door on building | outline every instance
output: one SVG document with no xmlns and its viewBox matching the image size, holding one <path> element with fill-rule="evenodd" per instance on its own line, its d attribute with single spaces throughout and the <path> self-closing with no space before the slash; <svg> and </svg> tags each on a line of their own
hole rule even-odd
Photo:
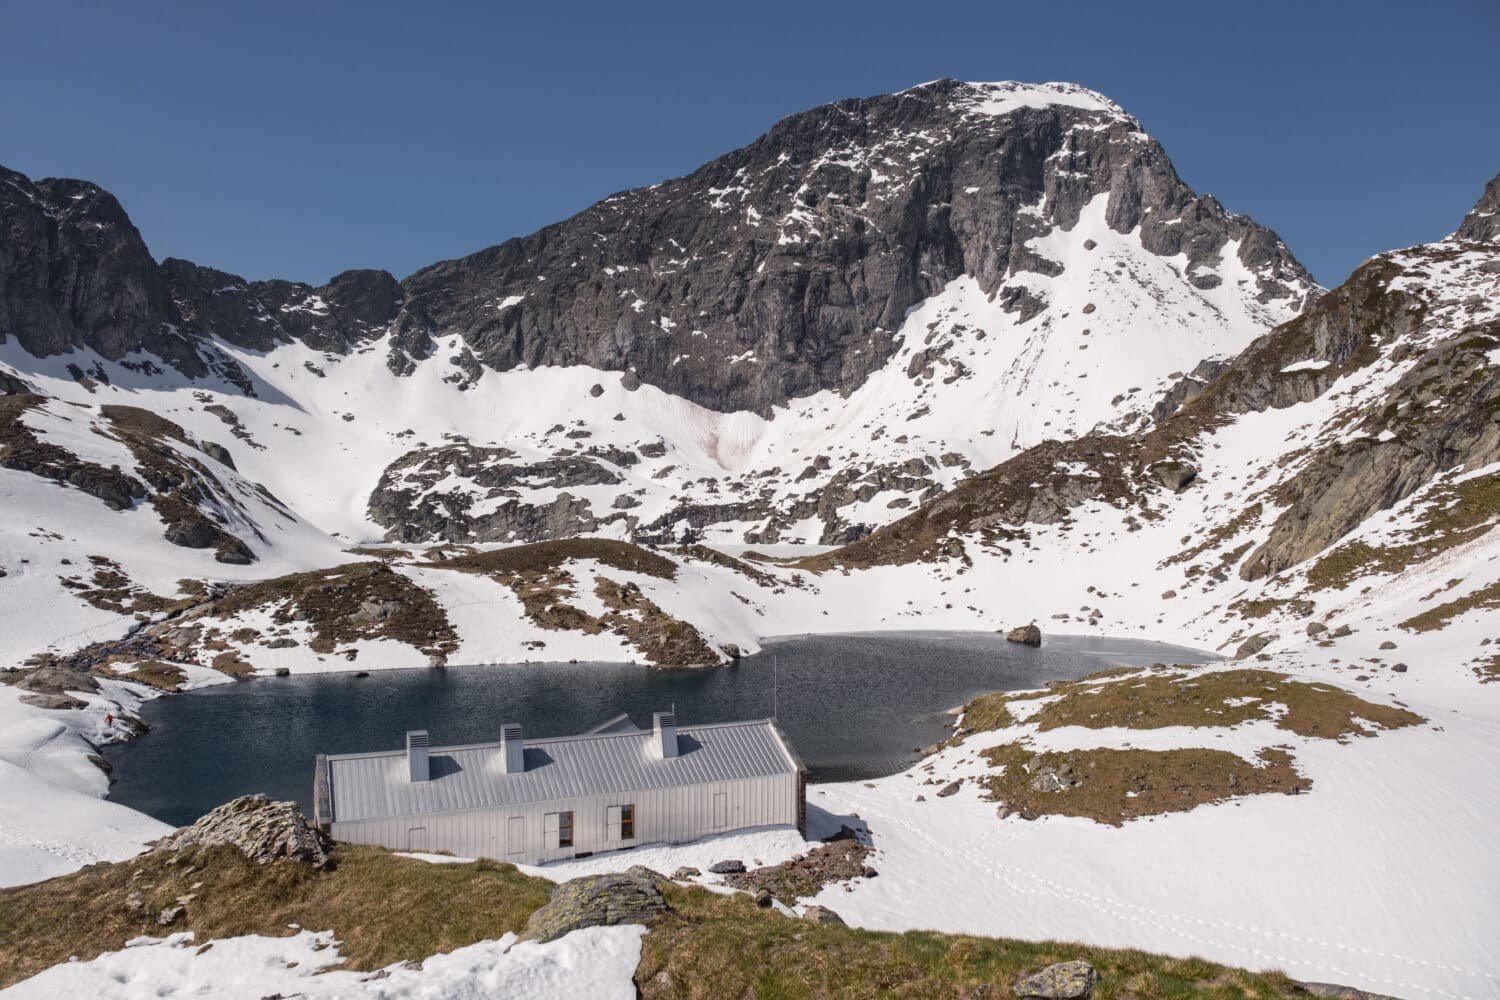
<svg viewBox="0 0 1500 1000">
<path fill-rule="evenodd" d="M 518 857 L 524 855 L 525 849 L 525 822 L 523 816 L 510 816 L 507 821 L 506 842 L 506 852 L 509 857 Z"/>
<path fill-rule="evenodd" d="M 414 852 L 424 852 L 428 850 L 428 831 L 426 827 L 409 828 L 407 839 L 407 850 Z"/>
<path fill-rule="evenodd" d="M 727 793 L 715 793 L 713 797 L 712 814 L 713 828 L 718 829 L 724 829 L 728 824 Z"/>
</svg>

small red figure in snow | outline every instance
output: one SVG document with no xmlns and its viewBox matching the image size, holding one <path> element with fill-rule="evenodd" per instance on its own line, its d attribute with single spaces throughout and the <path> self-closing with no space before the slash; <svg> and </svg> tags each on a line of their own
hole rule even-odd
<svg viewBox="0 0 1500 1000">
<path fill-rule="evenodd" d="M 113 721 L 113 717 L 112 713 L 107 713 L 104 718 L 104 722 L 108 725 L 112 725 Z"/>
</svg>

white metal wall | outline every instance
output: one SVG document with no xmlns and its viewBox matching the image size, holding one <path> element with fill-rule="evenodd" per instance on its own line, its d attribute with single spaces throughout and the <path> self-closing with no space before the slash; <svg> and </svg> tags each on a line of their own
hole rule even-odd
<svg viewBox="0 0 1500 1000">
<path fill-rule="evenodd" d="M 796 825 L 798 821 L 798 775 L 791 773 L 725 782 L 525 804 L 509 807 L 420 816 L 331 823 L 330 836 L 339 841 L 378 845 L 402 851 L 449 851 L 460 857 L 483 857 L 519 863 L 536 864 L 589 852 L 601 852 L 650 843 L 679 843 L 730 830 L 771 825 Z M 544 815 L 569 810 L 574 812 L 574 843 L 571 847 L 548 850 L 543 843 Z M 609 841 L 606 834 L 608 806 L 633 804 L 635 808 L 635 837 L 627 841 Z M 715 816 L 715 795 L 723 795 L 723 816 Z"/>
</svg>

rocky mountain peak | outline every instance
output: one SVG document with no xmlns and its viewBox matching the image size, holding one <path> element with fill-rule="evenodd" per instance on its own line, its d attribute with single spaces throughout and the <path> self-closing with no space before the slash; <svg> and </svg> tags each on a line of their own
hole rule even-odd
<svg viewBox="0 0 1500 1000">
<path fill-rule="evenodd" d="M 15 233 L 0 264 L 0 330 L 14 330 L 33 355 L 91 348 L 110 360 L 146 350 L 194 378 L 224 369 L 211 339 L 258 352 L 296 341 L 334 355 L 389 337 L 388 368 L 405 376 L 447 344 L 448 382 L 467 389 L 488 370 L 581 365 L 618 372 L 714 410 L 760 412 L 824 390 L 848 394 L 897 354 L 906 312 L 964 275 L 1000 308 L 1027 321 L 1049 307 L 1027 274 L 1056 278 L 1070 266 L 1039 244 L 1057 231 L 1068 234 L 1097 199 L 1111 231 L 1136 235 L 1144 252 L 1176 260 L 1177 279 L 1202 292 L 1221 285 L 1225 261 L 1247 273 L 1237 287 L 1253 323 L 1269 326 L 1297 307 L 1315 286 L 1276 235 L 1185 186 L 1158 144 L 1112 100 L 1075 84 L 968 83 L 945 78 L 895 94 L 835 102 L 784 118 L 759 139 L 682 177 L 612 196 L 563 222 L 457 260 L 439 262 L 399 283 L 384 271 L 347 271 L 324 285 L 246 279 L 175 258 L 156 265 L 117 201 L 93 185 L 0 174 L 0 218 Z"/>
<path fill-rule="evenodd" d="M 1479 200 L 1454 234 L 1454 239 L 1479 242 L 1500 242 L 1500 174 L 1496 174 L 1487 184 Z"/>
<path fill-rule="evenodd" d="M 1147 253 L 1184 257 L 1182 277 L 1200 290 L 1216 287 L 1226 247 L 1254 277 L 1246 296 L 1256 303 L 1301 303 L 1314 284 L 1276 235 L 1191 190 L 1178 178 L 1164 152 L 1116 103 L 1074 84 L 973 84 L 943 79 L 896 94 L 837 102 L 784 118 L 759 139 L 681 178 L 612 196 L 565 222 L 462 259 L 437 264 L 408 278 L 400 329 L 434 338 L 456 333 L 487 368 L 580 364 L 622 372 L 715 410 L 762 411 L 820 390 L 853 391 L 900 347 L 896 333 L 909 308 L 966 274 L 1005 308 L 1028 318 L 1047 307 L 1024 282 L 1001 291 L 1020 272 L 1057 276 L 1067 267 L 1033 245 L 1056 229 L 1071 231 L 1090 202 L 1104 198 L 1109 228 L 1138 236 Z"/>
</svg>

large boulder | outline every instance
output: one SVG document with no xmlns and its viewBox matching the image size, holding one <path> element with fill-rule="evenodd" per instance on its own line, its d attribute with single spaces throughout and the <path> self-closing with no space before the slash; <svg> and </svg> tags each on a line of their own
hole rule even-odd
<svg viewBox="0 0 1500 1000">
<path fill-rule="evenodd" d="M 58 666 L 42 666 L 25 674 L 14 686 L 23 690 L 46 694 L 61 694 L 68 691 L 97 692 L 99 688 L 98 681 L 91 675 L 82 671 L 72 670 Z"/>
<path fill-rule="evenodd" d="M 1244 660 L 1259 653 L 1266 648 L 1279 637 L 1274 634 L 1258 634 L 1245 639 L 1237 649 L 1233 658 L 1237 660 Z"/>
<path fill-rule="evenodd" d="M 35 707 L 50 710 L 74 710 L 87 708 L 86 702 L 66 694 L 58 693 L 40 693 L 21 696 L 20 702 Z"/>
<path fill-rule="evenodd" d="M 1038 626 L 1033 623 L 1010 630 L 1006 635 L 1007 641 L 1033 646 L 1040 646 L 1042 642 L 1042 635 Z"/>
<path fill-rule="evenodd" d="M 846 922 L 834 911 L 820 905 L 811 905 L 802 914 L 802 919 L 816 923 L 831 924 L 843 926 Z"/>
<path fill-rule="evenodd" d="M 643 922 L 668 908 L 661 889 L 665 877 L 642 866 L 634 866 L 626 872 L 582 877 L 561 884 L 554 889 L 549 902 L 534 912 L 528 920 L 523 936 L 542 942 L 553 940 L 579 928 Z"/>
<path fill-rule="evenodd" d="M 1089 963 L 1082 959 L 1054 964 L 1015 983 L 1014 992 L 1016 997 L 1037 1000 L 1083 1000 L 1089 996 L 1098 979 L 1097 973 Z"/>
<path fill-rule="evenodd" d="M 1163 486 L 1175 492 L 1181 492 L 1197 478 L 1197 469 L 1189 463 L 1177 461 L 1162 461 L 1151 466 L 1148 471 Z"/>
<path fill-rule="evenodd" d="M 157 842 L 154 851 L 181 851 L 191 847 L 231 846 L 259 865 L 285 859 L 308 864 L 316 868 L 326 867 L 330 861 L 328 851 L 331 843 L 325 835 L 310 824 L 292 802 L 272 802 L 264 794 L 239 797 L 216 808 L 191 825 L 180 829 Z"/>
</svg>

